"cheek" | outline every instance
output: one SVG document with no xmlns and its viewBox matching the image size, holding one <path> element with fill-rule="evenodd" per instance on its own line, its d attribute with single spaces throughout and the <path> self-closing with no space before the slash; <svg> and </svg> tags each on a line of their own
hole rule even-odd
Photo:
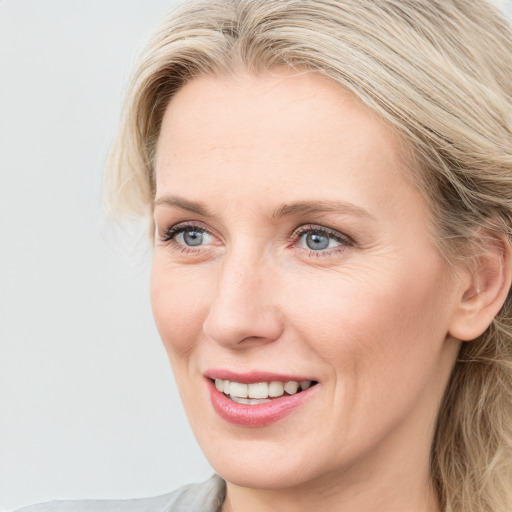
<svg viewBox="0 0 512 512">
<path fill-rule="evenodd" d="M 199 280 L 184 268 L 177 269 L 171 268 L 155 256 L 153 262 L 151 278 L 151 300 L 153 313 L 156 325 L 167 352 L 173 364 L 177 360 L 188 357 L 195 349 L 201 334 L 204 321 L 209 311 L 209 307 L 206 293 L 209 288 L 204 281 Z"/>
<path fill-rule="evenodd" d="M 377 386 L 380 390 L 385 380 L 391 386 L 408 377 L 405 373 L 424 377 L 429 360 L 434 364 L 446 335 L 446 310 L 443 306 L 439 289 L 439 274 L 435 265 L 425 271 L 425 276 L 419 277 L 415 268 L 406 269 L 403 265 L 394 269 L 379 267 L 381 271 L 349 272 L 332 275 L 329 279 L 304 281 L 288 292 L 295 298 L 292 306 L 296 329 L 324 361 L 330 364 L 338 379 L 355 378 L 357 387 Z"/>
</svg>

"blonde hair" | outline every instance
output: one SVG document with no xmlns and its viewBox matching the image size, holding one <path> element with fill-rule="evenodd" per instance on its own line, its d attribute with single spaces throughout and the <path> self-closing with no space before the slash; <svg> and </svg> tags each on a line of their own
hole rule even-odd
<svg viewBox="0 0 512 512">
<path fill-rule="evenodd" d="M 163 112 L 175 92 L 195 76 L 213 74 L 234 74 L 243 69 L 256 74 L 269 72 L 278 66 L 314 70 L 348 89 L 399 133 L 411 153 L 416 182 L 428 199 L 434 216 L 436 240 L 442 253 L 451 261 L 469 245 L 478 227 L 492 229 L 512 240 L 512 32 L 505 18 L 484 0 L 197 0 L 186 2 L 161 23 L 140 58 L 127 95 L 124 114 L 109 158 L 105 186 L 111 210 L 117 213 L 145 213 L 151 211 L 155 190 L 153 161 Z M 485 333 L 477 340 L 463 344 L 441 406 L 432 449 L 431 468 L 444 512 L 510 512 L 512 508 L 512 299 L 510 294 L 504 306 Z"/>
</svg>

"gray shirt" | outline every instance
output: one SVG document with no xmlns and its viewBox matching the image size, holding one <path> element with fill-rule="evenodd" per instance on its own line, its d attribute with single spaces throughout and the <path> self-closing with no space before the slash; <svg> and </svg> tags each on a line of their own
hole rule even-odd
<svg viewBox="0 0 512 512">
<path fill-rule="evenodd" d="M 66 501 L 53 501 L 29 506 L 18 510 L 17 512 L 219 512 L 224 501 L 226 490 L 225 482 L 218 475 L 214 475 L 204 483 L 187 485 L 167 494 L 149 498 L 118 500 L 88 500 Z"/>
</svg>

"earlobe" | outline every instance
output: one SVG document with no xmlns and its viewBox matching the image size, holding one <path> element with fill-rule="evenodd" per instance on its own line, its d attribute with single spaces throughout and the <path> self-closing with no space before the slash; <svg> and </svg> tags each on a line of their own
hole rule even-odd
<svg viewBox="0 0 512 512">
<path fill-rule="evenodd" d="M 463 274 L 461 287 L 462 291 L 455 311 L 450 323 L 449 334 L 453 337 L 462 341 L 472 341 L 484 333 L 500 310 L 504 303 L 510 289 L 512 276 L 512 253 L 510 245 L 505 236 L 492 232 L 486 231 L 485 234 L 481 234 L 478 253 L 474 258 L 474 264 Z"/>
</svg>

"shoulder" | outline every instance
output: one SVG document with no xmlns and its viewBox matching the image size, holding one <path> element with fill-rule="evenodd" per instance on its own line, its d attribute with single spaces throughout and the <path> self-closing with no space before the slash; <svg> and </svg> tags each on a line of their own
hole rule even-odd
<svg viewBox="0 0 512 512">
<path fill-rule="evenodd" d="M 15 512 L 218 512 L 224 500 L 225 494 L 225 482 L 217 475 L 213 475 L 209 480 L 199 484 L 190 484 L 164 495 L 148 498 L 121 500 L 88 500 L 66 501 L 54 501 L 33 505 L 18 510 Z"/>
</svg>

